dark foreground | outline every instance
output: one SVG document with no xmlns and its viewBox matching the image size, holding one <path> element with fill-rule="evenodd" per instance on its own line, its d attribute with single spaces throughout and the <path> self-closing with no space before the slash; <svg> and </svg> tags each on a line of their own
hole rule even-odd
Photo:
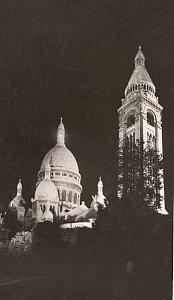
<svg viewBox="0 0 174 300">
<path fill-rule="evenodd" d="M 7 279 L 7 278 L 0 282 L 0 299 L 5 300 L 35 300 L 42 299 L 81 300 L 106 299 L 110 300 L 114 299 L 121 300 L 168 300 L 172 299 L 171 292 L 171 285 L 169 276 L 159 267 L 154 268 L 148 264 L 138 268 L 134 267 L 132 273 L 128 274 L 126 271 L 126 265 L 124 261 L 114 261 L 112 266 L 108 260 L 108 264 L 101 258 L 99 253 L 99 258 L 97 262 L 95 257 L 92 262 L 87 258 L 84 257 L 84 261 L 76 262 L 64 261 L 65 265 L 63 267 L 63 259 L 62 264 L 55 261 L 55 265 L 49 260 L 41 263 L 35 262 L 35 265 L 29 265 L 25 262 L 18 262 L 18 266 L 21 270 L 15 271 L 15 267 L 11 272 L 11 278 Z M 23 267 L 27 267 L 24 272 Z M 14 273 L 17 273 L 16 278 Z"/>
</svg>

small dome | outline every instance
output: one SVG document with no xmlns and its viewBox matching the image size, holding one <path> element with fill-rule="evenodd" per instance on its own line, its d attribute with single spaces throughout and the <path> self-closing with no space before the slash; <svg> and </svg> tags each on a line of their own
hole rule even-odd
<svg viewBox="0 0 174 300">
<path fill-rule="evenodd" d="M 55 184 L 50 180 L 46 179 L 42 181 L 41 181 L 36 189 L 35 194 L 35 199 L 40 200 L 59 201 L 58 200 L 58 193 Z"/>
<path fill-rule="evenodd" d="M 50 150 L 48 152 L 45 156 L 42 162 L 41 166 L 40 171 L 44 171 L 48 160 L 50 161 L 51 167 L 61 168 L 73 172 L 77 174 L 79 173 L 79 169 L 77 163 L 77 162 L 74 156 L 68 148 L 64 145 L 60 146 L 61 145 L 55 144 L 57 145 Z"/>
</svg>

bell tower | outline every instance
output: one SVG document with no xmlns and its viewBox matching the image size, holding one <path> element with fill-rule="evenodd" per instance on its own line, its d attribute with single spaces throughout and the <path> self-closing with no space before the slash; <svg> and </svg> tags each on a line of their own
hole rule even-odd
<svg viewBox="0 0 174 300">
<path fill-rule="evenodd" d="M 127 85 L 125 89 L 125 97 L 122 101 L 122 106 L 118 109 L 119 119 L 119 144 L 126 138 L 133 141 L 139 140 L 142 147 L 148 146 L 158 151 L 159 155 L 163 153 L 162 144 L 162 129 L 161 114 L 163 107 L 159 104 L 158 99 L 156 95 L 156 89 L 146 69 L 145 64 L 145 57 L 142 50 L 140 45 L 134 60 L 135 66 L 133 72 Z M 164 201 L 164 188 L 163 186 L 160 192 L 163 200 L 161 204 L 161 212 L 166 214 L 165 206 Z"/>
</svg>

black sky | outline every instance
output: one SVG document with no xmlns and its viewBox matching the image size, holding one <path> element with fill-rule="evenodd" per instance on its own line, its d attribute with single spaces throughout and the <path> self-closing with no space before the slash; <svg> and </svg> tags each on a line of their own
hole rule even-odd
<svg viewBox="0 0 174 300">
<path fill-rule="evenodd" d="M 88 202 L 91 194 L 96 192 L 96 187 L 98 176 L 102 175 L 106 195 L 113 193 L 115 188 L 116 160 L 116 152 L 118 125 L 117 110 L 121 104 L 121 100 L 124 96 L 124 90 L 134 68 L 134 59 L 138 45 L 141 45 L 146 58 L 146 67 L 155 85 L 160 104 L 164 107 L 163 116 L 163 133 L 167 206 L 170 211 L 172 203 L 172 116 L 174 87 L 173 72 L 174 60 L 173 55 L 174 51 L 174 26 L 172 11 L 174 7 L 167 1 L 115 1 L 93 0 L 89 1 L 27 0 L 0 0 L 0 143 L 1 148 L 0 159 L 0 202 L 2 207 L 10 201 L 15 195 L 18 178 L 22 178 L 25 198 L 28 200 L 33 197 L 36 180 L 36 176 L 45 153 L 55 144 L 57 127 L 60 116 L 63 116 L 67 134 L 66 143 L 77 159 L 82 177 L 83 191 L 82 198 Z"/>
</svg>

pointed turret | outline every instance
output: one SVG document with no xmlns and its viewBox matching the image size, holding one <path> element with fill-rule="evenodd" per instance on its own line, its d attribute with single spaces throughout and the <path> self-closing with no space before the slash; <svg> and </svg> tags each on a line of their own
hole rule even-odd
<svg viewBox="0 0 174 300">
<path fill-rule="evenodd" d="M 57 145 L 62 146 L 66 145 L 65 144 L 65 128 L 62 120 L 62 116 L 60 119 L 60 121 L 57 131 Z"/>
<path fill-rule="evenodd" d="M 12 207 L 14 207 L 18 208 L 20 206 L 25 206 L 25 201 L 22 196 L 22 183 L 20 178 L 17 185 L 17 191 L 16 195 L 10 203 L 9 205 Z"/>
<path fill-rule="evenodd" d="M 106 199 L 103 193 L 103 183 L 101 179 L 101 177 L 99 177 L 98 186 L 98 192 L 96 196 L 97 202 L 104 206 L 105 206 L 105 199 Z"/>
<path fill-rule="evenodd" d="M 101 177 L 99 177 L 98 185 L 96 186 L 98 186 L 98 190 L 97 195 L 94 196 L 96 197 L 92 196 L 93 200 L 91 204 L 91 207 L 95 209 L 99 208 L 98 207 L 97 203 L 98 204 L 99 204 L 103 206 L 104 208 L 105 206 L 105 200 L 106 198 L 103 193 L 103 183 L 101 179 Z"/>
</svg>

